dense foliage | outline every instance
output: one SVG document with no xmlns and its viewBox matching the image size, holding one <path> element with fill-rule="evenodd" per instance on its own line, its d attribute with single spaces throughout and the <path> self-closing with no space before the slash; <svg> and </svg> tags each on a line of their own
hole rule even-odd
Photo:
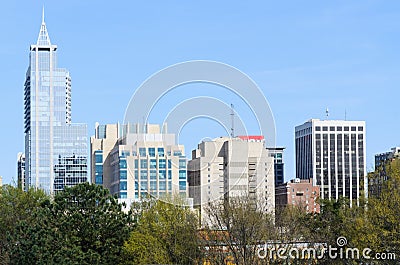
<svg viewBox="0 0 400 265">
<path fill-rule="evenodd" d="M 389 180 L 383 182 L 379 196 L 370 196 L 367 201 L 359 201 L 359 205 L 349 206 L 349 201 L 343 198 L 336 201 L 321 200 L 321 214 L 306 214 L 303 208 L 291 206 L 276 210 L 275 216 L 245 197 L 210 203 L 202 217 L 210 221 L 202 228 L 196 212 L 184 206 L 180 200 L 163 201 L 149 200 L 133 204 L 130 213 L 124 213 L 120 204 L 102 187 L 85 183 L 68 189 L 50 198 L 40 191 L 31 190 L 25 192 L 10 186 L 3 186 L 0 190 L 0 264 L 184 264 L 232 264 L 372 264 L 371 260 L 367 260 L 362 257 L 351 259 L 329 259 L 307 260 L 257 259 L 257 248 L 264 242 L 289 247 L 294 244 L 307 242 L 310 246 L 327 245 L 336 246 L 338 236 L 347 237 L 346 247 L 361 249 L 368 248 L 372 250 L 370 257 L 377 253 L 395 253 L 397 260 L 373 260 L 374 264 L 397 264 L 400 257 L 400 160 L 394 160 L 384 168 Z M 381 173 L 372 171 L 368 177 L 375 178 Z"/>
<path fill-rule="evenodd" d="M 193 211 L 184 206 L 182 202 L 177 199 L 173 199 L 166 201 L 147 201 L 133 205 L 134 216 L 137 222 L 133 231 L 129 239 L 124 246 L 124 260 L 123 264 L 192 264 L 199 260 L 200 252 L 198 246 L 198 241 L 197 231 L 199 223 L 197 216 Z"/>
<path fill-rule="evenodd" d="M 30 219 L 26 219 L 17 223 L 14 230 L 11 234 L 10 239 L 14 244 L 10 252 L 11 264 L 116 264 L 120 262 L 122 246 L 124 242 L 129 236 L 131 220 L 129 214 L 122 212 L 122 205 L 118 204 L 117 199 L 111 196 L 108 191 L 99 186 L 86 183 L 75 186 L 55 195 L 54 200 L 43 201 L 38 207 L 32 209 L 32 215 Z"/>
</svg>

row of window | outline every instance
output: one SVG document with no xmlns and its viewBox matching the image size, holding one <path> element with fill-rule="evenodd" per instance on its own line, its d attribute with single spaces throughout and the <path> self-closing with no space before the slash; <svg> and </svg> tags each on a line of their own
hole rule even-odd
<svg viewBox="0 0 400 265">
<path fill-rule="evenodd" d="M 145 181 L 140 181 L 140 190 L 147 190 L 148 188 L 148 183 L 150 187 L 151 192 L 152 191 L 157 190 L 157 181 L 149 181 L 151 182 Z M 167 181 L 159 181 L 158 184 L 158 190 L 163 190 L 163 191 L 167 190 Z M 120 181 L 120 185 L 119 187 L 121 191 L 126 191 L 127 189 L 127 182 L 125 181 Z M 185 181 L 179 181 L 179 190 L 186 190 L 186 186 L 187 182 Z M 168 180 L 168 190 L 171 191 L 172 189 L 172 182 Z M 135 191 L 139 191 L 139 183 L 135 181 Z"/>
<path fill-rule="evenodd" d="M 328 127 L 329 129 L 329 131 L 347 131 L 351 130 L 352 131 L 363 131 L 363 126 L 329 126 L 322 126 L 322 131 L 328 131 Z M 321 131 L 321 126 L 316 126 L 315 129 L 317 131 Z"/>
</svg>

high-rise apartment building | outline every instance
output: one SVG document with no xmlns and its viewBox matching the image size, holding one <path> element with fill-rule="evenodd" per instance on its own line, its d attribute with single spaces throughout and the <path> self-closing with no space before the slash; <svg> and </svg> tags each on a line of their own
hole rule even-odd
<svg viewBox="0 0 400 265">
<path fill-rule="evenodd" d="M 25 154 L 21 153 L 18 153 L 17 158 L 17 175 L 18 187 L 23 190 L 25 190 L 26 185 L 25 170 Z"/>
<path fill-rule="evenodd" d="M 25 189 L 32 187 L 43 189 L 46 193 L 53 193 L 58 185 L 55 181 L 58 168 L 63 165 L 66 158 L 79 157 L 87 158 L 87 128 L 85 124 L 73 124 L 71 120 L 71 78 L 68 70 L 57 67 L 57 46 L 51 43 L 43 15 L 40 31 L 36 44 L 30 46 L 29 66 L 26 75 L 24 94 L 24 102 L 25 108 L 24 112 L 25 152 L 25 172 L 26 182 Z M 72 176 L 65 183 L 70 186 L 87 181 L 87 171 L 82 170 L 76 171 L 74 170 L 68 173 Z"/>
<path fill-rule="evenodd" d="M 130 124 L 126 125 L 112 124 L 102 125 L 96 124 L 95 135 L 91 137 L 91 176 L 92 182 L 109 189 L 112 194 L 117 195 L 120 200 L 124 200 L 130 202 L 137 200 L 146 199 L 150 197 L 161 198 L 169 196 L 179 195 L 184 198 L 187 198 L 188 191 L 187 184 L 187 161 L 184 151 L 184 147 L 175 143 L 175 134 L 168 133 L 165 124 L 162 132 L 159 125 L 147 124 L 145 126 L 137 124 Z"/>
<path fill-rule="evenodd" d="M 189 197 L 193 198 L 194 208 L 200 212 L 202 222 L 208 221 L 204 215 L 205 208 L 209 202 L 217 200 L 225 200 L 231 197 L 249 196 L 256 203 L 260 203 L 263 208 L 273 213 L 275 206 L 274 171 L 274 161 L 265 147 L 265 142 L 262 136 L 240 136 L 233 138 L 223 137 L 215 139 L 211 141 L 204 141 L 199 144 L 197 149 L 192 151 L 192 158 L 188 163 Z"/>
<path fill-rule="evenodd" d="M 283 160 L 284 147 L 268 147 L 267 149 L 270 156 L 274 158 L 274 168 L 275 186 L 285 183 L 284 182 L 284 158 Z"/>
<path fill-rule="evenodd" d="M 296 177 L 300 179 L 308 179 L 313 178 L 313 185 L 320 186 L 320 195 L 322 199 L 338 199 L 340 196 L 349 198 L 351 202 L 360 198 L 363 189 L 367 197 L 366 159 L 365 154 L 366 147 L 365 132 L 365 121 L 326 120 L 312 119 L 295 128 L 296 166 Z"/>
</svg>

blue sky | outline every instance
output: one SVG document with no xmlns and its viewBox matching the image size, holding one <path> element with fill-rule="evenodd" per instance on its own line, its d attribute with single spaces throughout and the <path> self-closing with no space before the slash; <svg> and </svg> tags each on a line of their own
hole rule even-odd
<svg viewBox="0 0 400 265">
<path fill-rule="evenodd" d="M 373 169 L 373 155 L 400 144 L 399 102 L 400 56 L 398 50 L 400 42 L 400 2 L 394 1 L 212 1 L 95 1 L 89 0 L 49 1 L 3 1 L 0 13 L 1 36 L 0 49 L 0 85 L 3 95 L 0 99 L 0 148 L 0 174 L 6 184 L 16 177 L 16 154 L 23 149 L 23 88 L 29 53 L 29 45 L 35 43 L 40 28 L 42 5 L 45 5 L 46 21 L 52 43 L 58 45 L 58 66 L 69 69 L 72 76 L 72 121 L 88 123 L 89 135 L 93 134 L 95 122 L 112 123 L 123 120 L 124 111 L 134 90 L 150 75 L 167 66 L 184 61 L 198 59 L 219 61 L 232 65 L 249 75 L 259 86 L 266 96 L 275 117 L 278 145 L 286 147 L 286 179 L 294 177 L 294 127 L 311 118 L 324 118 L 326 106 L 330 111 L 330 119 L 343 119 L 346 111 L 347 119 L 365 120 L 367 124 L 367 169 Z M 188 149 L 192 149 L 202 137 L 215 137 L 225 132 L 214 123 L 205 120 L 192 122 L 185 127 L 182 140 Z M 226 94 L 228 101 L 236 101 Z"/>
</svg>

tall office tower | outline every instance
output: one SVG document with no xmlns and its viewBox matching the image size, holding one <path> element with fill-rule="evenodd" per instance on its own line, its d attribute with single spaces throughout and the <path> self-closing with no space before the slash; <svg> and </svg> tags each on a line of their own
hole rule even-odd
<svg viewBox="0 0 400 265">
<path fill-rule="evenodd" d="M 274 158 L 274 170 L 275 182 L 275 186 L 279 185 L 284 183 L 284 164 L 283 155 L 285 147 L 267 147 L 267 150 L 270 156 Z"/>
<path fill-rule="evenodd" d="M 187 197 L 187 171 L 186 166 L 187 160 L 184 153 L 184 146 L 175 144 L 175 134 L 168 133 L 165 124 L 163 133 L 160 130 L 160 126 L 152 124 L 143 125 L 135 124 L 124 125 L 114 124 L 100 125 L 96 123 L 95 136 L 91 136 L 91 176 L 92 182 L 109 189 L 112 194 L 117 195 L 120 201 L 126 201 L 129 203 L 136 200 L 146 199 L 150 197 L 161 198 L 168 196 L 179 195 L 186 199 Z"/>
<path fill-rule="evenodd" d="M 295 128 L 296 166 L 296 178 L 305 179 L 313 178 L 313 185 L 320 186 L 320 194 L 322 199 L 337 199 L 342 196 L 350 199 L 350 204 L 354 200 L 360 198 L 362 189 L 364 190 L 365 196 L 369 195 L 367 190 L 368 184 L 366 173 L 366 162 L 365 151 L 366 147 L 365 134 L 365 121 L 326 120 L 312 119 Z"/>
<path fill-rule="evenodd" d="M 17 175 L 18 187 L 23 190 L 25 190 L 26 185 L 25 170 L 25 154 L 21 153 L 18 153 L 17 158 Z"/>
<path fill-rule="evenodd" d="M 256 203 L 260 203 L 264 208 L 273 213 L 275 208 L 274 167 L 274 163 L 273 158 L 269 156 L 265 146 L 265 142 L 263 136 L 239 136 L 235 138 L 222 137 L 209 141 L 204 141 L 199 144 L 197 149 L 192 151 L 192 158 L 188 163 L 189 197 L 193 198 L 194 208 L 199 211 L 203 223 L 208 221 L 204 214 L 205 208 L 209 202 L 217 200 L 225 200 L 231 197 L 249 196 Z"/>
<path fill-rule="evenodd" d="M 25 112 L 24 110 L 25 130 L 26 182 L 25 189 L 32 187 L 43 189 L 47 193 L 53 193 L 55 189 L 55 179 L 56 169 L 64 163 L 64 159 L 76 157 L 87 159 L 87 128 L 85 124 L 71 124 L 71 78 L 68 70 L 57 67 L 57 46 L 51 43 L 43 16 L 40 31 L 36 44 L 30 46 L 30 55 L 29 66 L 26 75 L 24 98 Z M 78 171 L 65 171 L 57 175 L 69 178 L 63 181 L 67 186 L 72 186 L 87 180 L 87 171 L 82 170 Z"/>
</svg>

